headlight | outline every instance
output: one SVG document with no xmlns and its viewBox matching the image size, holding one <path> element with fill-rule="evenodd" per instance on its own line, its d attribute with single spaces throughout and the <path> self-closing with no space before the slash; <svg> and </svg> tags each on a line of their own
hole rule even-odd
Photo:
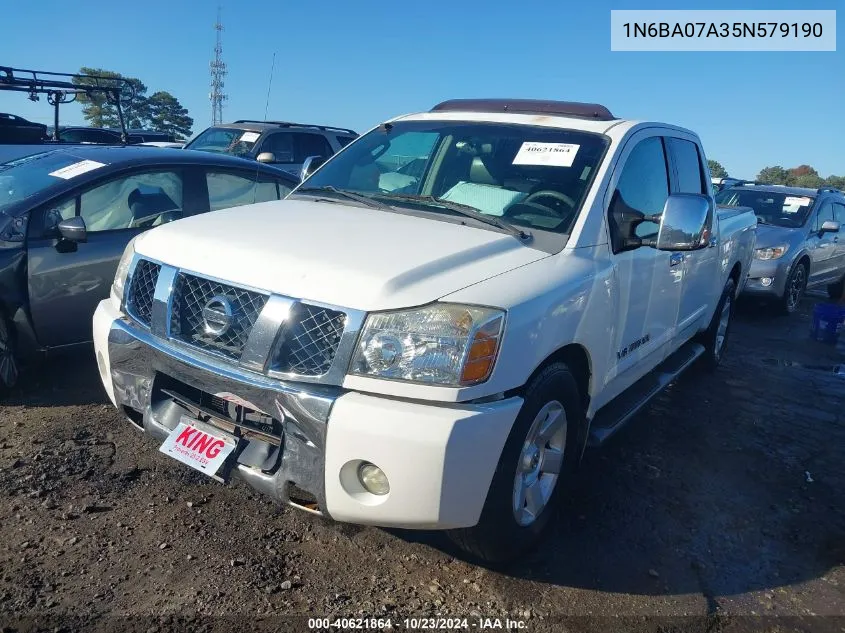
<svg viewBox="0 0 845 633">
<path fill-rule="evenodd" d="M 771 260 L 780 258 L 788 251 L 788 245 L 782 245 L 780 246 L 755 249 L 754 256 L 755 258 L 761 260 Z"/>
<path fill-rule="evenodd" d="M 127 245 L 119 262 L 116 272 L 112 287 L 112 293 L 118 304 L 122 303 L 124 294 L 126 280 L 134 253 L 134 245 L 137 235 Z"/>
<path fill-rule="evenodd" d="M 396 312 L 374 313 L 368 316 L 351 366 L 353 374 L 457 387 L 481 383 L 490 377 L 499 349 L 505 314 L 503 310 L 443 303 L 438 303 L 422 308 Z"/>
</svg>

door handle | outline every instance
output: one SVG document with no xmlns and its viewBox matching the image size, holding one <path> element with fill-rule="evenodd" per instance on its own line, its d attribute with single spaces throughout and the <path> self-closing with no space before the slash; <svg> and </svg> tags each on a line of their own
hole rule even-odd
<svg viewBox="0 0 845 633">
<path fill-rule="evenodd" d="M 670 267 L 674 267 L 680 264 L 684 261 L 684 253 L 672 253 L 669 259 L 669 263 Z"/>
</svg>

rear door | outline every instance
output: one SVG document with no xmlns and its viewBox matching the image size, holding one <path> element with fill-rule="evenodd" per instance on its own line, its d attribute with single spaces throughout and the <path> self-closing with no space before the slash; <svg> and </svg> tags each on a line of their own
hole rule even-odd
<svg viewBox="0 0 845 633">
<path fill-rule="evenodd" d="M 806 243 L 812 259 L 809 284 L 814 285 L 825 283 L 835 276 L 836 264 L 836 250 L 838 243 L 838 234 L 832 233 L 819 234 L 821 227 L 825 221 L 834 221 L 833 202 L 829 199 L 825 199 L 821 204 L 812 217 L 810 222 L 811 228 Z"/>
<path fill-rule="evenodd" d="M 689 339 L 709 320 L 711 311 L 715 306 L 721 293 L 718 257 L 719 250 L 715 242 L 711 242 L 712 246 L 699 250 L 677 253 L 683 260 L 683 279 L 679 302 L 676 342 L 679 345 Z M 711 210 L 709 218 L 709 228 L 712 233 L 715 208 L 705 174 L 703 156 L 697 144 L 690 138 L 668 137 L 666 140 L 674 175 L 672 192 L 702 194 L 707 195 L 711 200 Z"/>
<path fill-rule="evenodd" d="M 28 242 L 28 281 L 31 313 L 39 342 L 49 347 L 80 343 L 91 340 L 91 322 L 97 303 L 108 297 L 118 262 L 128 242 L 136 235 L 154 226 L 183 217 L 183 177 L 181 169 L 160 170 L 137 169 L 94 184 L 43 207 L 36 211 Z M 70 242 L 59 238 L 56 228 L 58 222 L 78 214 L 85 220 L 88 237 L 85 243 Z"/>
</svg>

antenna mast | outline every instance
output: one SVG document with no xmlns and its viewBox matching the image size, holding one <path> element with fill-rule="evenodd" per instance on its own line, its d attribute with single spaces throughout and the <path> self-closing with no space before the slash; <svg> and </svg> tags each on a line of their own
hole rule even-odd
<svg viewBox="0 0 845 633">
<path fill-rule="evenodd" d="M 218 6 L 217 20 L 214 26 L 216 31 L 216 42 L 214 50 L 215 55 L 214 60 L 210 62 L 211 78 L 211 91 L 209 95 L 212 108 L 212 125 L 216 125 L 223 122 L 222 111 L 223 113 L 223 103 L 228 99 L 227 95 L 223 93 L 224 82 L 224 78 L 227 74 L 226 65 L 222 60 L 222 35 L 223 27 L 221 19 L 221 8 Z"/>
</svg>

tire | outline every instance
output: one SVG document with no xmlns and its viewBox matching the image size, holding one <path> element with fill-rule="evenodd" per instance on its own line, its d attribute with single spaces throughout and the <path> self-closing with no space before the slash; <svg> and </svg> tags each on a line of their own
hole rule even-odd
<svg viewBox="0 0 845 633">
<path fill-rule="evenodd" d="M 706 348 L 700 359 L 701 366 L 708 371 L 714 371 L 721 362 L 728 345 L 729 336 L 731 329 L 736 298 L 736 286 L 733 279 L 728 279 L 708 329 L 702 334 L 699 340 Z"/>
<path fill-rule="evenodd" d="M 807 267 L 805 263 L 799 262 L 794 265 L 786 281 L 784 294 L 778 302 L 778 309 L 781 314 L 788 315 L 794 313 L 798 308 L 807 286 Z"/>
<path fill-rule="evenodd" d="M 559 506 L 562 491 L 571 481 L 581 454 L 585 414 L 575 379 L 564 363 L 554 363 L 544 368 L 530 382 L 525 392 L 524 402 L 506 442 L 494 473 L 480 519 L 476 526 L 448 531 L 449 538 L 466 553 L 484 563 L 497 564 L 509 562 L 539 542 Z M 551 437 L 545 440 L 546 433 L 534 434 L 543 429 L 544 424 L 551 424 Z M 531 511 L 532 505 L 540 511 Z"/>
<path fill-rule="evenodd" d="M 17 384 L 19 373 L 16 354 L 16 349 L 11 329 L 4 318 L 0 315 L 0 397 L 4 396 L 7 392 Z"/>
<path fill-rule="evenodd" d="M 836 301 L 843 299 L 845 295 L 845 276 L 843 279 L 833 284 L 827 285 L 827 292 L 830 299 Z"/>
</svg>

